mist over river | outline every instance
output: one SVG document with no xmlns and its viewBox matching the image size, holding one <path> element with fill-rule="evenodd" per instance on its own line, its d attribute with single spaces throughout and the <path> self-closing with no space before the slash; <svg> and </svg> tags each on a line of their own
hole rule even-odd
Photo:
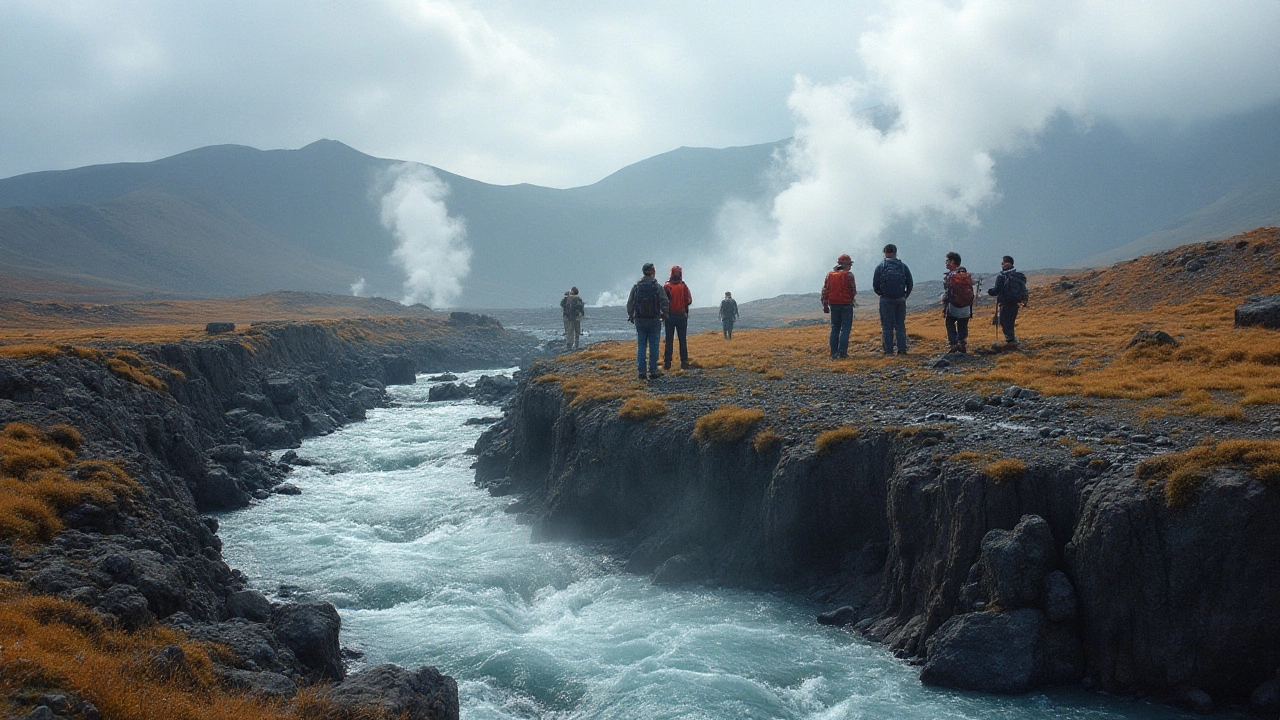
<svg viewBox="0 0 1280 720">
<path fill-rule="evenodd" d="M 464 424 L 468 418 L 499 415 L 499 410 L 468 401 L 427 403 L 428 381 L 388 389 L 398 406 L 370 411 L 367 420 L 304 443 L 298 454 L 318 464 L 296 469 L 289 479 L 303 490 L 301 496 L 278 496 L 220 517 L 225 558 L 274 600 L 289 596 L 332 601 L 342 614 L 342 644 L 365 653 L 350 669 L 388 662 L 414 667 L 430 663 L 458 680 L 463 718 L 791 718 L 824 719 L 863 718 L 1084 719 L 1193 717 L 1165 707 L 1080 692 L 1037 693 L 1010 698 L 922 688 L 914 668 L 892 657 L 882 647 L 813 621 L 820 607 L 792 595 L 695 586 L 670 588 L 652 586 L 645 577 L 624 574 L 603 546 L 584 543 L 531 543 L 529 530 L 503 511 L 512 498 L 494 498 L 473 485 L 468 450 L 484 427 Z M 468 384 L 484 372 L 461 374 Z"/>
</svg>

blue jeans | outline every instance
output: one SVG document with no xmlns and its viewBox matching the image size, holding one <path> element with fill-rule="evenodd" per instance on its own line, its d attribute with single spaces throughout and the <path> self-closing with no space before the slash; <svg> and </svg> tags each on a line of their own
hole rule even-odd
<svg viewBox="0 0 1280 720">
<path fill-rule="evenodd" d="M 905 325 L 906 309 L 906 298 L 890 299 L 881 297 L 879 305 L 880 319 L 882 327 L 882 336 L 883 350 L 886 355 L 893 354 L 895 343 L 894 339 L 895 333 L 897 338 L 897 352 L 902 355 L 907 353 L 907 342 Z"/>
<path fill-rule="evenodd" d="M 646 348 L 648 352 L 648 372 L 655 375 L 658 371 L 659 342 L 662 328 L 662 324 L 659 318 L 646 319 L 636 318 L 634 322 L 637 336 L 637 374 L 643 377 L 646 373 Z"/>
<path fill-rule="evenodd" d="M 831 358 L 847 357 L 848 344 L 854 313 L 852 304 L 834 304 L 829 306 L 831 327 L 829 341 Z"/>
</svg>

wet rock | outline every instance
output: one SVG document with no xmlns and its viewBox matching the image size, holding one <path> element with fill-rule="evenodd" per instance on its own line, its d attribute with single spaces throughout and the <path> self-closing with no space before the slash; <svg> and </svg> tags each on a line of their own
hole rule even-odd
<svg viewBox="0 0 1280 720">
<path fill-rule="evenodd" d="M 448 383 L 431 387 L 428 393 L 428 398 L 429 402 L 456 400 L 463 399 L 470 397 L 471 389 L 467 386 L 460 383 Z"/>
<path fill-rule="evenodd" d="M 293 495 L 300 495 L 302 492 L 298 486 L 290 483 L 282 483 L 272 487 L 271 492 L 272 494 Z"/>
<path fill-rule="evenodd" d="M 227 598 L 226 605 L 227 613 L 232 617 L 244 618 L 257 622 L 268 622 L 272 615 L 272 605 L 263 594 L 253 589 L 247 589 L 231 593 Z"/>
<path fill-rule="evenodd" d="M 471 397 L 480 403 L 491 404 L 496 404 L 500 403 L 512 395 L 517 387 L 517 382 L 503 375 L 491 376 L 486 375 L 479 378 L 471 391 Z"/>
<path fill-rule="evenodd" d="M 1235 309 L 1234 320 L 1235 327 L 1249 327 L 1253 326 L 1274 329 L 1280 329 L 1280 294 L 1251 296 Z"/>
<path fill-rule="evenodd" d="M 654 572 L 652 582 L 656 585 L 671 585 L 694 581 L 706 577 L 708 568 L 706 559 L 701 552 L 693 552 L 674 556 L 660 564 Z"/>
<path fill-rule="evenodd" d="M 416 364 L 412 358 L 401 355 L 385 355 L 380 358 L 387 384 L 400 385 L 410 385 L 416 383 Z"/>
<path fill-rule="evenodd" d="M 463 425 L 472 426 L 491 425 L 502 420 L 502 416 L 494 416 L 492 417 L 480 417 L 470 418 L 465 421 Z"/>
<path fill-rule="evenodd" d="M 407 720 L 456 720 L 460 717 L 457 685 L 453 678 L 442 674 L 434 667 L 424 667 L 412 672 L 391 663 L 373 667 L 353 675 L 330 690 L 327 697 L 336 705 L 354 710 L 375 710 L 389 717 L 403 718 Z"/>
<path fill-rule="evenodd" d="M 1038 516 L 1026 514 L 1012 531 L 996 529 L 989 531 L 982 540 L 979 563 L 982 587 L 988 601 L 1006 609 L 1035 605 L 1043 590 L 1043 579 L 1048 571 L 1054 555 L 1053 537 L 1048 523 Z"/>
<path fill-rule="evenodd" d="M 852 624 L 858 621 L 857 612 L 852 606 L 843 606 L 834 610 L 822 613 L 817 616 L 817 620 L 819 624 L 841 627 Z"/>
<path fill-rule="evenodd" d="M 1280 712 L 1280 680 L 1274 679 L 1263 682 L 1250 694 L 1249 709 L 1255 713 L 1261 715 L 1274 716 Z"/>
<path fill-rule="evenodd" d="M 452 373 L 444 373 L 428 377 L 428 381 L 443 382 L 454 382 L 458 380 L 458 376 Z"/>
<path fill-rule="evenodd" d="M 1214 703 L 1212 697 L 1202 689 L 1194 687 L 1184 687 L 1177 690 L 1175 694 L 1175 702 L 1179 706 L 1200 714 L 1208 714 L 1214 711 Z"/>
<path fill-rule="evenodd" d="M 1038 654 L 1043 632 L 1044 620 L 1040 612 L 1031 608 L 1007 612 L 977 612 L 954 616 L 940 627 L 929 639 L 927 658 L 920 677 L 923 684 L 994 693 L 1021 693 L 1032 689 L 1038 678 Z"/>
<path fill-rule="evenodd" d="M 358 385 L 354 390 L 349 393 L 349 398 L 365 409 L 372 409 L 378 407 L 383 401 L 385 397 L 385 390 L 364 385 Z"/>
<path fill-rule="evenodd" d="M 215 511 L 239 508 L 248 505 L 248 497 L 225 468 L 211 465 L 204 468 L 201 474 L 189 480 L 189 487 L 199 509 Z"/>
<path fill-rule="evenodd" d="M 271 627 L 280 645 L 289 649 L 303 665 L 322 678 L 340 680 L 345 676 L 338 639 L 341 622 L 339 614 L 330 602 L 312 602 L 278 606 L 272 611 Z"/>
</svg>

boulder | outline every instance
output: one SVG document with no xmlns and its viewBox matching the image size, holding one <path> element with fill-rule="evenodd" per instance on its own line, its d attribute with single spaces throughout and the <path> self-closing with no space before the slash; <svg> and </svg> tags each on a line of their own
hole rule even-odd
<svg viewBox="0 0 1280 720">
<path fill-rule="evenodd" d="M 206 467 L 199 477 L 188 479 L 189 486 L 198 508 L 203 511 L 210 510 L 216 511 L 233 509 L 248 506 L 248 497 L 235 481 L 227 470 L 219 466 L 211 465 Z"/>
<path fill-rule="evenodd" d="M 240 618 L 235 618 L 224 622 L 186 627 L 187 634 L 194 639 L 220 644 L 229 649 L 242 669 L 252 668 L 284 673 L 302 670 L 292 652 L 282 647 L 271 630 L 265 625 Z"/>
<path fill-rule="evenodd" d="M 147 599 L 135 588 L 126 584 L 115 584 L 105 591 L 96 609 L 103 614 L 112 617 L 120 627 L 126 630 L 135 630 L 150 626 L 155 620 L 149 609 Z"/>
<path fill-rule="evenodd" d="M 485 375 L 478 379 L 471 391 L 471 397 L 480 403 L 493 404 L 499 404 L 514 393 L 518 385 L 513 379 L 502 375 L 490 376 Z"/>
<path fill-rule="evenodd" d="M 852 624 L 858 621 L 857 612 L 852 606 L 843 606 L 834 610 L 822 613 L 817 616 L 817 620 L 819 624 L 841 627 Z"/>
<path fill-rule="evenodd" d="M 218 322 L 217 321 L 207 323 L 205 330 L 207 334 L 212 335 L 234 332 L 236 327 L 234 322 Z"/>
<path fill-rule="evenodd" d="M 416 365 L 412 358 L 400 355 L 384 355 L 381 360 L 387 384 L 398 385 L 409 385 L 416 383 Z"/>
<path fill-rule="evenodd" d="M 349 394 L 349 398 L 356 402 L 365 409 L 372 409 L 378 407 L 383 401 L 385 397 L 385 390 L 378 388 L 365 385 L 357 385 Z"/>
<path fill-rule="evenodd" d="M 247 589 L 233 592 L 227 597 L 226 604 L 227 613 L 232 617 L 239 617 L 258 622 L 267 622 L 271 619 L 272 609 L 270 601 L 261 593 L 252 589 Z"/>
<path fill-rule="evenodd" d="M 1246 301 L 1235 309 L 1234 321 L 1235 327 L 1247 327 L 1254 326 L 1272 329 L 1280 329 L 1280 293 L 1270 295 L 1257 295 L 1249 297 Z"/>
<path fill-rule="evenodd" d="M 263 393 L 275 406 L 289 405 L 297 401 L 300 396 L 299 382 L 297 378 L 272 378 L 263 383 Z"/>
<path fill-rule="evenodd" d="M 220 463 L 236 463 L 244 460 L 246 456 L 245 449 L 242 445 L 236 444 L 225 444 L 213 447 L 209 451 L 209 457 L 213 460 Z"/>
<path fill-rule="evenodd" d="M 342 680 L 345 675 L 338 639 L 341 623 L 340 617 L 333 604 L 326 602 L 310 602 L 278 606 L 272 610 L 271 628 L 280 645 L 289 649 L 303 665 L 320 677 L 327 679 Z"/>
<path fill-rule="evenodd" d="M 373 710 L 381 715 L 409 720 L 458 720 L 460 711 L 457 684 L 453 678 L 442 674 L 434 667 L 425 667 L 412 671 L 393 664 L 382 664 L 353 675 L 334 687 L 326 695 L 334 704 L 354 711 Z"/>
<path fill-rule="evenodd" d="M 920 676 L 923 684 L 994 693 L 1021 693 L 1032 689 L 1038 680 L 1040 660 L 1039 656 L 1045 623 L 1042 613 L 1031 608 L 1008 612 L 977 612 L 954 616 L 940 627 L 927 642 L 927 659 Z"/>
<path fill-rule="evenodd" d="M 228 686 L 271 698 L 291 698 L 296 695 L 298 688 L 296 683 L 290 678 L 283 674 L 267 671 L 254 671 L 232 668 L 217 667 L 216 671 L 224 684 Z"/>
<path fill-rule="evenodd" d="M 428 394 L 428 400 L 432 402 L 464 399 L 470 396 L 471 392 L 471 388 L 460 383 L 448 383 L 431 387 Z"/>
<path fill-rule="evenodd" d="M 1275 716 L 1280 713 L 1280 680 L 1272 679 L 1262 683 L 1251 693 L 1249 705 L 1250 710 L 1259 715 Z"/>
<path fill-rule="evenodd" d="M 1131 338 L 1125 348 L 1132 348 L 1138 346 L 1177 346 L 1179 343 L 1173 336 L 1161 330 L 1157 330 L 1139 329 Z"/>
<path fill-rule="evenodd" d="M 1005 609 L 1028 607 L 1036 604 L 1043 591 L 1044 579 L 1054 559 L 1054 543 L 1049 524 L 1037 515 L 1025 515 L 1012 531 L 996 529 L 990 531 L 983 537 L 979 562 L 980 584 L 988 602 Z"/>
<path fill-rule="evenodd" d="M 686 554 L 680 554 L 670 558 L 658 566 L 654 572 L 652 582 L 656 585 L 667 585 L 678 584 L 698 580 L 706 576 L 708 571 L 706 559 L 700 551 Z"/>
<path fill-rule="evenodd" d="M 281 483 L 271 488 L 271 494 L 296 495 L 300 495 L 302 491 L 298 486 L 290 483 Z"/>
</svg>

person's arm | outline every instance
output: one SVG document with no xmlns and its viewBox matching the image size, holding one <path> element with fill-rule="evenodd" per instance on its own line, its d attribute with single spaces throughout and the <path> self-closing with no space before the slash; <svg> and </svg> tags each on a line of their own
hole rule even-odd
<svg viewBox="0 0 1280 720">
<path fill-rule="evenodd" d="M 688 287 L 687 283 L 681 283 L 684 290 L 686 305 L 686 310 L 691 309 L 692 301 L 693 301 L 692 297 L 691 292 Z"/>
<path fill-rule="evenodd" d="M 877 265 L 873 273 L 873 292 L 878 296 L 882 295 L 882 274 L 883 262 L 881 265 Z"/>
<path fill-rule="evenodd" d="M 668 316 L 670 308 L 670 300 L 668 292 L 664 292 L 659 294 L 661 318 L 665 319 Z"/>
<path fill-rule="evenodd" d="M 904 299 L 908 298 L 912 291 L 913 287 L 913 279 L 908 266 L 903 262 L 903 266 L 905 281 L 905 286 Z"/>
<path fill-rule="evenodd" d="M 846 277 L 849 291 L 851 298 L 856 298 L 857 291 L 856 286 L 856 280 L 852 272 L 848 272 Z"/>
<path fill-rule="evenodd" d="M 632 286 L 626 305 L 626 310 L 629 322 L 634 322 L 635 302 L 638 284 Z"/>
<path fill-rule="evenodd" d="M 998 296 L 1002 289 L 1004 278 L 1003 274 L 1001 274 L 996 276 L 996 281 L 993 287 L 988 290 L 989 296 Z"/>
</svg>

